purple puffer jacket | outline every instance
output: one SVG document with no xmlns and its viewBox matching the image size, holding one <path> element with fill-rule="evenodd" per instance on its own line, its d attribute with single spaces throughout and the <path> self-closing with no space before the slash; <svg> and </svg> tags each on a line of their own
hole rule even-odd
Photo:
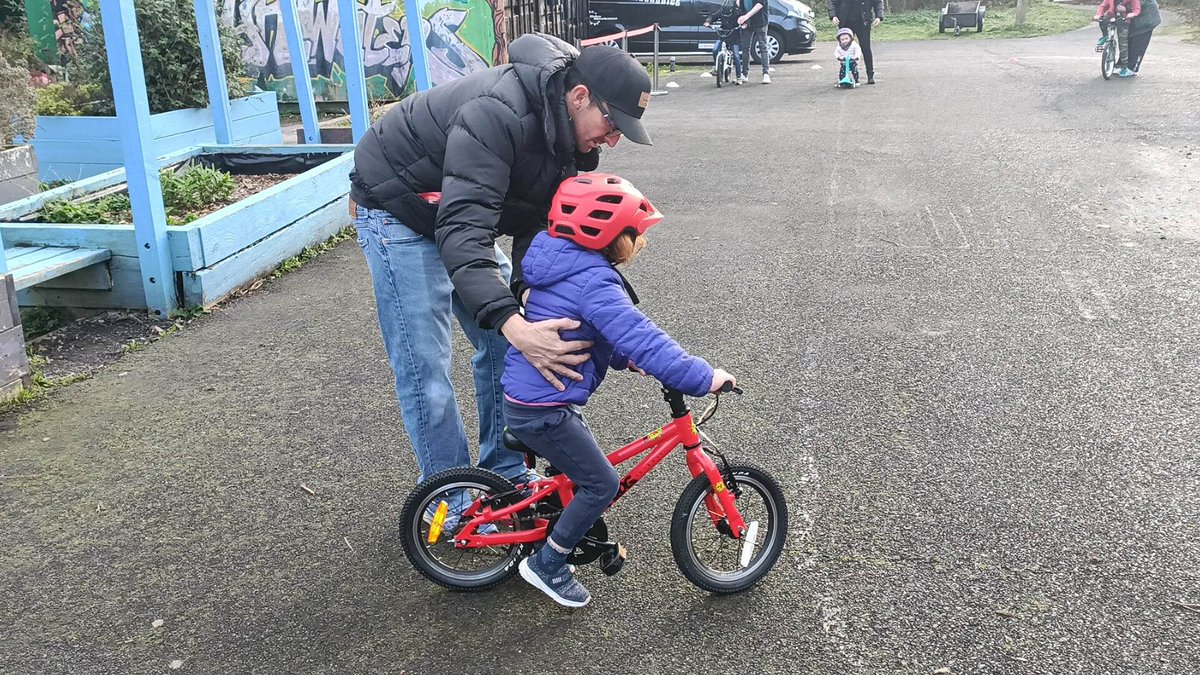
<svg viewBox="0 0 1200 675">
<path fill-rule="evenodd" d="M 575 369 L 584 377 L 580 382 L 563 379 L 567 390 L 559 392 L 513 347 L 508 350 L 502 382 L 505 395 L 517 401 L 529 404 L 584 404 L 602 382 L 608 367 L 622 371 L 632 362 L 667 386 L 696 397 L 707 395 L 711 384 L 714 369 L 703 359 L 687 354 L 682 347 L 634 306 L 619 274 L 600 253 L 542 232 L 535 237 L 522 262 L 525 283 L 531 287 L 524 317 L 530 322 L 559 318 L 577 319 L 583 324 L 578 330 L 562 332 L 562 340 L 587 340 L 595 342 L 590 351 L 591 358 Z"/>
</svg>

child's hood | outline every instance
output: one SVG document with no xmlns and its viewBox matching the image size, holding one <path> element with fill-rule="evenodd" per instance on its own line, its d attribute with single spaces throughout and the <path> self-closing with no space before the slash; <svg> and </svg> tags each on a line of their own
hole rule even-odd
<svg viewBox="0 0 1200 675">
<path fill-rule="evenodd" d="M 559 282 L 586 269 L 611 266 L 600 252 L 587 249 L 565 238 L 551 237 L 545 230 L 536 235 L 522 261 L 522 268 L 525 283 L 532 287 L 546 287 Z"/>
</svg>

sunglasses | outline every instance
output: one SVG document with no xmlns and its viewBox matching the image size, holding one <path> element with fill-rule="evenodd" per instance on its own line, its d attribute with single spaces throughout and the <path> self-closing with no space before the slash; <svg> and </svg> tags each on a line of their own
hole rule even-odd
<svg viewBox="0 0 1200 675">
<path fill-rule="evenodd" d="M 607 141 L 621 136 L 621 131 L 612 118 L 607 104 L 597 97 L 594 98 L 597 106 L 610 130 L 603 136 Z"/>
</svg>

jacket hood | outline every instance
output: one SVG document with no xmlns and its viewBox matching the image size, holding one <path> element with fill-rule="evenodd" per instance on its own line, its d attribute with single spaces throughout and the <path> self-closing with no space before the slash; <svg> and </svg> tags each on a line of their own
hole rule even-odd
<svg viewBox="0 0 1200 675">
<path fill-rule="evenodd" d="M 612 266 L 600 252 L 587 249 L 567 239 L 550 236 L 548 232 L 543 231 L 536 235 L 522 262 L 525 283 L 533 288 L 545 287 L 555 284 L 572 275 L 591 268 L 606 268 Z"/>
<path fill-rule="evenodd" d="M 566 112 L 565 93 L 563 89 L 564 73 L 579 55 L 579 51 L 571 45 L 555 37 L 539 33 L 532 33 L 521 36 L 512 42 L 509 49 L 509 58 L 517 77 L 525 91 L 527 99 L 540 110 L 549 149 L 556 154 L 569 156 L 574 149 L 574 139 Z"/>
</svg>

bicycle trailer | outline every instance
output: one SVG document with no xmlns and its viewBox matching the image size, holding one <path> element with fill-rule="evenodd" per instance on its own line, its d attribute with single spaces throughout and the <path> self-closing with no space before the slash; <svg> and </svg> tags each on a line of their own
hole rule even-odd
<svg viewBox="0 0 1200 675">
<path fill-rule="evenodd" d="M 977 32 L 982 32 L 984 24 L 984 18 L 986 7 L 983 3 L 976 1 L 960 1 L 956 2 L 949 2 L 941 11 L 939 23 L 939 33 L 944 33 L 948 29 L 952 29 L 957 36 L 962 28 L 975 28 Z"/>
</svg>

